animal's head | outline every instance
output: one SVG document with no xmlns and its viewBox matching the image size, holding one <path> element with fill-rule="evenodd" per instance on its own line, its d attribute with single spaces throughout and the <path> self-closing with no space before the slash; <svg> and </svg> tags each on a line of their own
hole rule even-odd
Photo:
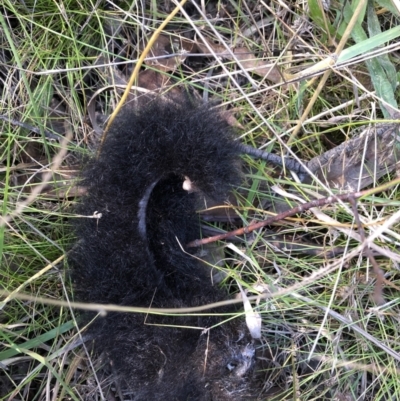
<svg viewBox="0 0 400 401">
<path fill-rule="evenodd" d="M 204 387 L 210 394 L 210 400 L 227 401 L 249 399 L 256 400 L 261 391 L 255 382 L 256 374 L 256 350 L 257 346 L 248 334 L 244 334 L 244 330 L 238 330 L 231 324 L 227 324 L 226 327 L 222 327 L 216 330 L 206 338 L 208 334 L 204 334 L 205 338 L 201 340 L 195 354 L 195 358 L 199 375 L 201 374 Z"/>
</svg>

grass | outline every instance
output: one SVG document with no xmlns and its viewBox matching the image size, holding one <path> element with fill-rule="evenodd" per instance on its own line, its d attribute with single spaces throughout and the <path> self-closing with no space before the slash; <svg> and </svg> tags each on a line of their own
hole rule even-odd
<svg viewBox="0 0 400 401">
<path fill-rule="evenodd" d="M 0 226 L 0 287 L 3 292 L 0 305 L 0 398 L 10 400 L 110 399 L 115 389 L 104 369 L 94 373 L 101 363 L 86 352 L 76 328 L 77 310 L 71 307 L 72 291 L 63 257 L 74 241 L 69 225 L 79 198 L 78 174 L 83 158 L 94 150 L 100 139 L 95 129 L 117 105 L 144 43 L 174 9 L 170 2 L 123 2 L 5 0 L 0 12 L 0 84 L 1 96 L 0 189 L 2 218 Z M 229 112 L 229 118 L 237 125 L 241 142 L 281 154 L 293 154 L 306 161 L 354 137 L 360 126 L 385 121 L 398 122 L 399 82 L 399 12 L 387 1 L 349 3 L 337 0 L 325 11 L 320 2 L 296 3 L 287 1 L 271 3 L 232 0 L 227 2 L 200 2 L 198 7 L 187 1 L 186 14 L 178 13 L 162 33 L 192 39 L 201 54 L 176 61 L 175 69 L 156 73 L 164 89 L 175 90 L 183 85 L 197 91 L 205 100 L 218 99 Z M 380 194 L 363 197 L 357 204 L 358 217 L 363 225 L 366 239 L 361 238 L 354 211 L 347 203 L 329 205 L 248 235 L 245 241 L 228 246 L 224 269 L 253 295 L 263 290 L 273 295 L 259 302 L 268 367 L 264 379 L 272 400 L 400 400 L 399 265 L 398 184 L 390 182 L 398 172 L 390 171 L 373 185 L 389 184 Z M 325 193 L 324 183 L 317 180 L 311 184 L 299 183 L 273 166 L 244 157 L 246 180 L 236 193 L 242 224 L 264 219 L 272 213 Z M 360 248 L 360 243 L 371 247 L 384 278 L 377 277 L 370 257 Z M 327 258 L 324 249 L 341 247 L 343 253 Z M 245 55 L 237 51 L 221 58 L 220 53 L 246 47 Z M 262 60 L 274 74 L 267 80 Z M 41 301 L 45 300 L 64 301 L 61 307 Z M 227 283 L 234 292 L 238 291 L 234 278 Z M 294 250 L 293 243 L 314 253 Z M 333 186 L 329 192 L 340 192 Z"/>
</svg>

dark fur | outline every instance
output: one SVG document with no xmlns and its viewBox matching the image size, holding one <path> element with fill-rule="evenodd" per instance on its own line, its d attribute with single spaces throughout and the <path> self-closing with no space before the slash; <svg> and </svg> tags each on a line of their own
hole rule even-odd
<svg viewBox="0 0 400 401">
<path fill-rule="evenodd" d="M 189 101 L 175 103 L 158 99 L 136 110 L 125 110 L 119 115 L 109 131 L 98 159 L 93 160 L 85 170 L 83 183 L 89 192 L 78 208 L 77 213 L 90 216 L 95 212 L 102 213 L 101 219 L 79 218 L 76 224 L 76 234 L 79 240 L 69 256 L 76 299 L 83 302 L 152 307 L 174 308 L 196 306 L 224 299 L 226 295 L 211 283 L 210 272 L 194 258 L 182 251 L 181 247 L 200 235 L 198 218 L 195 213 L 198 194 L 184 192 L 182 185 L 185 176 L 189 177 L 196 187 L 209 197 L 223 201 L 232 185 L 239 183 L 238 158 L 239 148 L 234 140 L 232 129 L 220 114 L 206 105 L 198 106 Z M 212 329 L 207 335 L 196 329 L 163 327 L 158 325 L 209 327 L 219 322 L 221 317 L 199 316 L 187 317 L 148 316 L 145 324 L 145 316 L 141 314 L 110 313 L 91 324 L 89 331 L 95 339 L 95 348 L 99 353 L 104 351 L 132 392 L 132 400 L 196 400 L 240 400 L 251 393 L 249 386 L 254 356 L 254 349 L 243 325 L 235 320 Z M 145 233 L 140 226 L 140 213 L 145 213 Z M 145 209 L 139 207 L 140 203 L 148 203 Z M 153 190 L 147 190 L 156 183 Z M 146 190 L 150 197 L 146 200 Z"/>
</svg>

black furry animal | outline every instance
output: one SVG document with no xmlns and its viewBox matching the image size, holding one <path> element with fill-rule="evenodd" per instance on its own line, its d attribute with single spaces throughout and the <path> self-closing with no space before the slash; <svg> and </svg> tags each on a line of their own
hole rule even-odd
<svg viewBox="0 0 400 401">
<path fill-rule="evenodd" d="M 241 182 L 238 164 L 239 145 L 234 140 L 233 130 L 219 113 L 206 104 L 198 106 L 190 100 L 175 102 L 158 99 L 134 110 L 125 110 L 119 115 L 109 131 L 98 158 L 93 160 L 84 172 L 83 182 L 88 191 L 77 211 L 81 215 L 93 216 L 95 212 L 102 214 L 101 219 L 83 218 L 77 219 L 75 229 L 78 241 L 69 257 L 76 299 L 83 302 L 164 308 L 192 307 L 226 299 L 226 294 L 211 283 L 210 272 L 194 258 L 182 250 L 185 244 L 199 237 L 199 222 L 195 212 L 199 193 L 183 190 L 182 185 L 187 178 L 204 195 L 223 202 L 231 186 Z M 257 399 L 257 392 L 252 383 L 255 357 L 255 349 L 244 325 L 236 319 L 206 331 L 202 331 L 228 318 L 219 316 L 163 316 L 126 313 L 109 313 L 104 317 L 98 317 L 88 328 L 98 353 L 105 353 L 131 392 L 131 400 L 197 401 Z M 218 309 L 213 312 L 233 312 L 229 309 Z"/>
</svg>

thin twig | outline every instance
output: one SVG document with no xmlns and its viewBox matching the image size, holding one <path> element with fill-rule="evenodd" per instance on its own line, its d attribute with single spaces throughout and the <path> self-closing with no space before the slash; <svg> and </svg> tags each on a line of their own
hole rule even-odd
<svg viewBox="0 0 400 401">
<path fill-rule="evenodd" d="M 226 239 L 235 236 L 247 234 L 258 229 L 300 213 L 302 213 L 314 207 L 320 207 L 333 204 L 344 201 L 349 201 L 349 199 L 358 199 L 362 197 L 372 195 L 384 191 L 389 187 L 395 185 L 400 182 L 400 179 L 395 179 L 390 182 L 378 187 L 366 190 L 337 195 L 333 195 L 328 197 L 314 200 L 297 206 L 291 209 L 274 216 L 272 216 L 263 221 L 222 234 L 202 239 L 195 240 L 186 245 L 189 247 L 198 247 L 210 243 Z"/>
<path fill-rule="evenodd" d="M 40 135 L 43 133 L 47 138 L 55 140 L 61 140 L 59 139 L 63 137 L 61 135 L 57 135 L 50 132 L 46 130 L 40 130 L 40 129 L 30 125 L 26 123 L 24 123 L 18 120 L 13 119 L 5 115 L 0 114 L 0 119 L 9 123 L 12 125 L 18 126 L 26 129 Z"/>
</svg>

